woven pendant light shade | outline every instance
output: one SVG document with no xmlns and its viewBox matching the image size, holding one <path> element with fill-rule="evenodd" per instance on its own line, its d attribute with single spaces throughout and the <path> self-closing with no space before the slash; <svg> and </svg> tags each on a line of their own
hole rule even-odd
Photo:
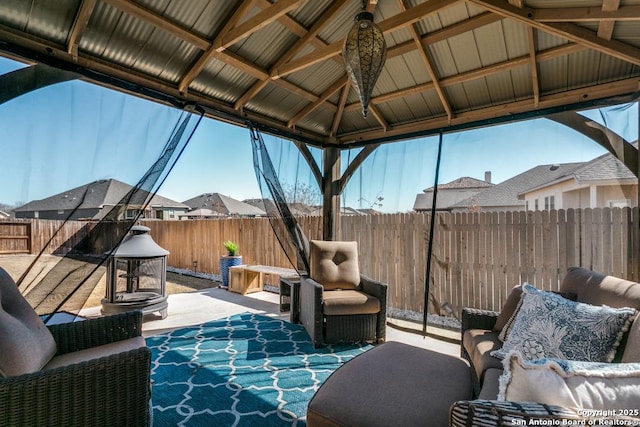
<svg viewBox="0 0 640 427">
<path fill-rule="evenodd" d="M 358 92 L 362 108 L 363 117 L 367 118 L 368 106 L 373 89 L 383 67 L 386 57 L 386 44 L 382 32 L 373 22 L 373 14 L 366 12 L 361 12 L 356 16 L 354 24 L 348 34 L 343 49 L 343 55 L 346 69 L 352 80 Z"/>
</svg>

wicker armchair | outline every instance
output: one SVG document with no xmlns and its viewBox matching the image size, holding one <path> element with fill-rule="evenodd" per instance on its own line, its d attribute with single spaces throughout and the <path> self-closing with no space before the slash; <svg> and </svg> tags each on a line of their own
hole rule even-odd
<svg viewBox="0 0 640 427">
<path fill-rule="evenodd" d="M 0 269 L 0 388 L 0 426 L 149 426 L 151 422 L 150 405 L 150 351 L 141 335 L 142 312 L 128 312 L 105 317 L 44 327 L 39 318 L 20 294 L 7 273 Z"/>
<path fill-rule="evenodd" d="M 310 243 L 310 276 L 302 276 L 300 286 L 300 320 L 310 336 L 315 347 L 330 344 L 364 342 L 383 342 L 386 337 L 386 311 L 387 285 L 359 274 L 356 242 L 312 241 Z"/>
</svg>

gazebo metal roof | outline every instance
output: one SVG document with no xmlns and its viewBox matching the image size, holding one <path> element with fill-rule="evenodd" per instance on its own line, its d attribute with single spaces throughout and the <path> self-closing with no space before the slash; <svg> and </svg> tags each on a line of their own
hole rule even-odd
<svg viewBox="0 0 640 427">
<path fill-rule="evenodd" d="M 370 0 L 368 6 L 385 35 L 389 56 L 373 93 L 369 117 L 363 119 L 356 93 L 347 77 L 341 56 L 343 41 L 362 3 L 358 0 L 75 0 L 1 0 L 0 5 L 0 54 L 27 61 L 40 62 L 78 72 L 90 80 L 167 102 L 196 103 L 204 107 L 208 116 L 243 125 L 250 121 L 263 128 L 319 146 L 369 143 L 403 138 L 554 109 L 559 109 L 635 92 L 640 89 L 640 0 Z"/>
</svg>

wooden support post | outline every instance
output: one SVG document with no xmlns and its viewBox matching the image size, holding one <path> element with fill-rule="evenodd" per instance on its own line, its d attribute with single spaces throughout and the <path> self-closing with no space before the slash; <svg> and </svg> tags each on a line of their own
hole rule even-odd
<svg viewBox="0 0 640 427">
<path fill-rule="evenodd" d="M 335 240 L 338 232 L 340 215 L 339 185 L 340 175 L 340 150 L 336 147 L 325 147 L 323 150 L 324 157 L 323 166 L 322 190 L 323 196 L 323 240 Z"/>
</svg>

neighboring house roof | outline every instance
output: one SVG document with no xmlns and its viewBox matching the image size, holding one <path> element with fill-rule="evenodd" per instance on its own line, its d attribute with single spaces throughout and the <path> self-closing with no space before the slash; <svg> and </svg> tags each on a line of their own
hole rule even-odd
<svg viewBox="0 0 640 427">
<path fill-rule="evenodd" d="M 192 209 L 209 209 L 216 213 L 227 216 L 265 216 L 265 211 L 249 204 L 218 193 L 205 193 L 182 202 L 187 205 Z"/>
<path fill-rule="evenodd" d="M 461 177 L 447 183 L 438 185 L 438 190 L 449 189 L 462 189 L 481 188 L 485 188 L 493 186 L 493 184 L 489 182 L 482 180 L 477 179 L 470 177 Z M 433 192 L 434 187 L 433 186 L 423 190 L 425 193 L 429 192 Z"/>
<path fill-rule="evenodd" d="M 7 218 L 11 218 L 11 214 L 6 212 L 2 210 L 0 210 L 0 218 L 4 219 Z"/>
<path fill-rule="evenodd" d="M 486 188 L 494 186 L 494 184 L 483 180 L 479 180 L 471 177 L 461 177 L 449 182 L 438 185 L 437 206 L 437 210 L 447 209 L 451 206 L 457 204 L 462 199 L 466 199 L 470 194 L 474 194 Z M 433 186 L 423 190 L 423 193 L 417 193 L 413 208 L 416 211 L 423 211 L 432 209 L 434 187 Z"/>
<path fill-rule="evenodd" d="M 557 178 L 523 190 L 520 194 L 527 192 L 532 191 L 557 183 L 572 179 L 583 183 L 593 181 L 597 181 L 614 180 L 618 181 L 623 180 L 629 180 L 635 182 L 637 178 L 620 160 L 610 153 L 607 153 L 588 162 L 578 163 L 579 167 L 567 174 Z"/>
<path fill-rule="evenodd" d="M 112 179 L 95 181 L 57 194 L 44 199 L 32 201 L 15 209 L 16 212 L 45 211 L 78 209 L 87 210 L 96 209 L 100 210 L 108 206 L 117 206 L 121 201 L 134 186 Z M 189 207 L 181 203 L 156 194 L 150 199 L 149 206 L 156 208 L 160 207 L 181 209 L 185 209 Z M 140 206 L 146 203 L 150 193 L 140 190 L 135 195 L 128 205 Z"/>
<path fill-rule="evenodd" d="M 565 164 L 554 164 L 540 165 L 526 171 L 492 187 L 482 191 L 473 197 L 464 200 L 451 207 L 456 208 L 464 208 L 472 206 L 485 207 L 516 206 L 524 205 L 524 201 L 520 200 L 518 196 L 522 193 L 533 188 L 559 179 L 563 177 L 569 176 L 585 163 L 567 163 Z"/>
</svg>

